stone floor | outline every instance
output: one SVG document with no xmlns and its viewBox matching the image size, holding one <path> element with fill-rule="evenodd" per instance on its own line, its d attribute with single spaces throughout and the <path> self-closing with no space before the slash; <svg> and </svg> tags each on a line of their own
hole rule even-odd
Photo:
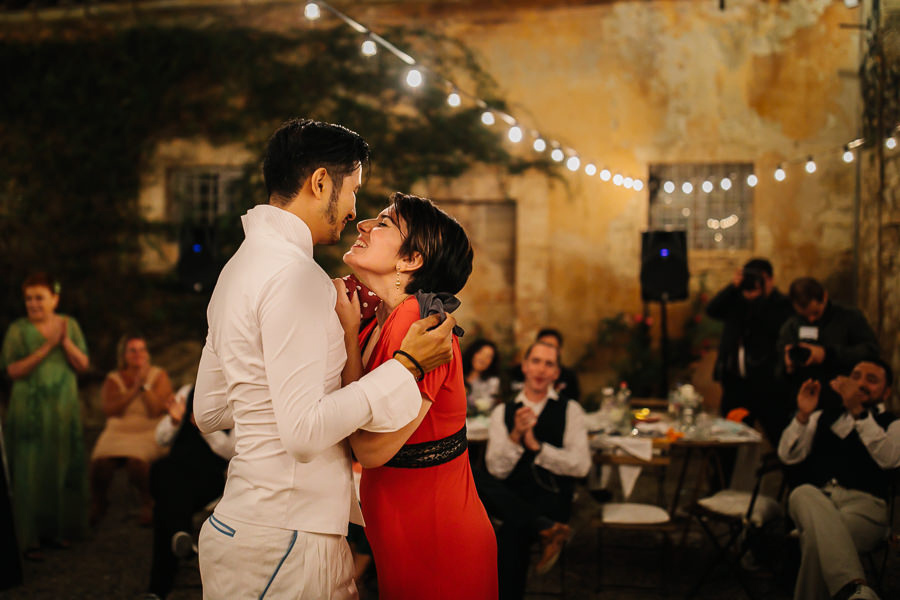
<svg viewBox="0 0 900 600">
<path fill-rule="evenodd" d="M 17 588 L 0 592 L 0 599 L 19 600 L 102 599 L 138 599 L 147 582 L 150 556 L 151 531 L 137 526 L 134 497 L 121 473 L 113 482 L 110 512 L 91 537 L 69 549 L 48 551 L 45 562 L 25 562 L 26 584 Z M 597 592 L 597 562 L 596 535 L 588 524 L 598 506 L 585 490 L 579 490 L 573 524 L 575 534 L 566 550 L 563 580 L 567 598 L 614 600 L 664 597 L 655 590 L 607 588 Z M 604 577 L 621 584 L 655 585 L 659 578 L 659 540 L 645 534 L 607 540 L 631 546 L 627 549 L 604 547 Z M 670 572 L 668 596 L 680 599 L 711 558 L 711 549 L 695 525 L 683 546 L 676 538 Z M 758 562 L 776 566 L 745 573 L 746 579 L 758 598 L 778 600 L 790 598 L 790 556 L 776 549 L 786 547 L 776 543 L 773 551 L 762 551 Z M 697 597 L 707 599 L 738 599 L 746 597 L 733 573 L 723 566 L 714 572 Z M 171 600 L 201 599 L 200 579 L 195 559 L 184 562 Z M 539 593 L 559 590 L 560 568 L 556 567 L 544 577 L 530 576 L 528 599 L 548 597 Z M 900 554 L 895 551 L 889 558 L 883 600 L 900 599 Z M 639 479 L 634 500 L 653 497 L 653 484 L 646 477 Z M 365 600 L 378 598 L 372 578 L 363 591 Z"/>
</svg>

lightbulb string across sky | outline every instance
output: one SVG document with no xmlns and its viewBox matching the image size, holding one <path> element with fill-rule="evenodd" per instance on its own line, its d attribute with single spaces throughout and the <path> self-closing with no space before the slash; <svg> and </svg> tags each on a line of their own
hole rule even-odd
<svg viewBox="0 0 900 600">
<path fill-rule="evenodd" d="M 544 153 L 549 149 L 551 158 L 554 162 L 565 163 L 566 168 L 573 173 L 580 171 L 589 176 L 599 175 L 600 180 L 640 192 L 646 184 L 641 178 L 628 176 L 605 167 L 598 167 L 596 162 L 583 159 L 576 150 L 542 134 L 537 130 L 525 127 L 514 117 L 506 112 L 489 106 L 484 100 L 462 90 L 454 83 L 428 67 L 364 25 L 353 19 L 324 0 L 305 2 L 304 16 L 312 22 L 322 17 L 321 9 L 325 9 L 365 38 L 361 46 L 361 52 L 365 57 L 375 56 L 379 45 L 410 67 L 406 72 L 405 81 L 409 87 L 418 88 L 424 84 L 427 75 L 449 90 L 447 101 L 450 106 L 455 108 L 461 106 L 464 98 L 482 110 L 481 121 L 485 126 L 494 126 L 499 119 L 508 125 L 507 137 L 511 143 L 519 144 L 528 135 L 532 136 L 531 145 L 535 152 Z M 784 160 L 778 163 L 773 173 L 774 179 L 779 182 L 786 180 L 788 175 L 786 167 L 795 164 L 803 164 L 804 173 L 811 175 L 817 172 L 817 165 L 811 153 L 804 157 Z M 678 185 L 673 181 L 665 181 L 662 186 L 664 192 L 671 194 L 677 189 L 687 195 L 696 189 L 709 194 L 717 187 L 712 177 L 704 177 L 701 184 L 697 187 L 690 181 L 685 181 Z M 859 137 L 843 145 L 840 151 L 843 162 L 852 163 L 856 158 L 856 150 L 867 142 Z M 897 148 L 900 129 L 899 125 L 894 127 L 884 141 L 885 146 L 889 151 Z M 728 176 L 718 181 L 718 186 L 725 192 L 736 183 Z M 755 172 L 748 175 L 742 183 L 754 188 L 760 180 Z M 837 151 L 833 149 L 825 152 L 829 154 Z M 722 223 L 721 228 L 731 227 Z"/>
</svg>

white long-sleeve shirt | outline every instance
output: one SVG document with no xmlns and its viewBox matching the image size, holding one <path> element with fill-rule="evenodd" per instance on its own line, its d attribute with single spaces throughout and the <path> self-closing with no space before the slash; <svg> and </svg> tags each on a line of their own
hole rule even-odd
<svg viewBox="0 0 900 600">
<path fill-rule="evenodd" d="M 832 431 L 842 440 L 855 429 L 873 460 L 883 469 L 890 469 L 900 467 L 900 420 L 893 421 L 885 431 L 874 418 L 871 409 L 865 418 L 857 420 L 848 412 L 844 412 L 831 426 Z M 797 464 L 806 459 L 812 449 L 813 441 L 822 412 L 821 408 L 813 412 L 810 416 L 807 424 L 800 423 L 795 417 L 783 432 L 778 447 L 779 458 L 786 464 Z M 880 404 L 877 412 L 882 412 L 885 407 Z"/>
<path fill-rule="evenodd" d="M 558 447 L 542 441 L 540 452 L 536 455 L 534 463 L 557 475 L 577 477 L 584 477 L 590 469 L 591 457 L 584 411 L 578 402 L 569 401 L 566 410 L 566 423 L 563 438 L 563 447 Z M 485 460 L 488 471 L 497 478 L 504 479 L 509 476 L 526 450 L 523 445 L 514 443 L 510 438 L 505 419 L 505 404 L 500 404 L 492 410 Z M 524 392 L 520 392 L 515 401 L 531 408 L 538 418 L 548 402 L 559 402 L 558 394 L 551 388 L 543 400 L 536 403 L 529 401 Z"/>
<path fill-rule="evenodd" d="M 233 427 L 236 438 L 235 455 L 230 462 L 224 494 L 215 511 L 218 516 L 258 525 L 329 534 L 346 534 L 348 520 L 362 521 L 353 488 L 349 445 L 345 438 L 355 430 L 393 431 L 410 422 L 418 413 L 422 398 L 411 372 L 392 359 L 348 387 L 341 388 L 341 373 L 346 360 L 343 331 L 335 311 L 336 291 L 328 275 L 314 262 L 312 236 L 306 224 L 294 214 L 270 205 L 258 205 L 242 218 L 246 239 L 221 272 L 207 311 L 209 330 L 199 367 L 194 400 L 194 417 L 202 433 Z"/>
</svg>

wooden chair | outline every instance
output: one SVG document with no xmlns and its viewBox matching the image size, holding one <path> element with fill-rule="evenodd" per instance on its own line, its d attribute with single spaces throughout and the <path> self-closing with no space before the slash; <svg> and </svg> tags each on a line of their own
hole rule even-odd
<svg viewBox="0 0 900 600">
<path fill-rule="evenodd" d="M 774 452 L 763 457 L 761 466 L 757 469 L 755 485 L 751 491 L 727 489 L 697 501 L 689 509 L 691 517 L 697 520 L 713 546 L 713 555 L 704 571 L 684 598 L 693 598 L 720 562 L 726 561 L 732 569 L 741 585 L 750 598 L 755 597 L 752 587 L 747 583 L 740 561 L 750 549 L 750 543 L 756 533 L 769 524 L 781 519 L 784 515 L 784 501 L 786 486 L 782 464 Z M 761 493 L 762 482 L 770 474 L 780 475 L 780 483 L 776 496 L 772 497 Z M 725 534 L 719 533 L 717 525 L 724 525 Z"/>
<path fill-rule="evenodd" d="M 597 565 L 598 591 L 604 587 L 618 587 L 648 589 L 658 589 L 665 593 L 668 576 L 668 565 L 671 554 L 672 536 L 677 528 L 665 506 L 663 486 L 666 471 L 670 464 L 670 458 L 666 455 L 654 456 L 648 461 L 627 454 L 603 453 L 595 456 L 595 462 L 613 467 L 623 466 L 639 466 L 643 468 L 641 476 L 647 471 L 655 471 L 657 478 L 657 504 L 651 504 L 630 502 L 624 497 L 621 502 L 608 502 L 601 504 L 599 513 L 592 521 L 592 525 L 597 531 Z M 632 583 L 612 582 L 604 582 L 603 575 L 604 557 L 603 553 L 604 535 L 611 532 L 642 532 L 661 536 L 663 540 L 660 557 L 659 579 L 656 585 L 637 585 Z"/>
</svg>

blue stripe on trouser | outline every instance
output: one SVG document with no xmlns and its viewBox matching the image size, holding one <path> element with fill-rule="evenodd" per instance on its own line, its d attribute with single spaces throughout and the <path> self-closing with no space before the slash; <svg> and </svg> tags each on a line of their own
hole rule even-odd
<svg viewBox="0 0 900 600">
<path fill-rule="evenodd" d="M 263 600 L 263 599 L 277 574 L 286 559 L 290 553 L 294 545 L 297 538 L 297 531 L 294 531 L 291 538 L 290 543 L 285 553 L 273 572 L 259 598 L 259 600 Z"/>
<path fill-rule="evenodd" d="M 214 515 L 210 515 L 209 520 L 210 524 L 218 531 L 230 537 L 234 537 L 235 530 L 226 524 L 221 521 L 216 519 Z"/>
</svg>

